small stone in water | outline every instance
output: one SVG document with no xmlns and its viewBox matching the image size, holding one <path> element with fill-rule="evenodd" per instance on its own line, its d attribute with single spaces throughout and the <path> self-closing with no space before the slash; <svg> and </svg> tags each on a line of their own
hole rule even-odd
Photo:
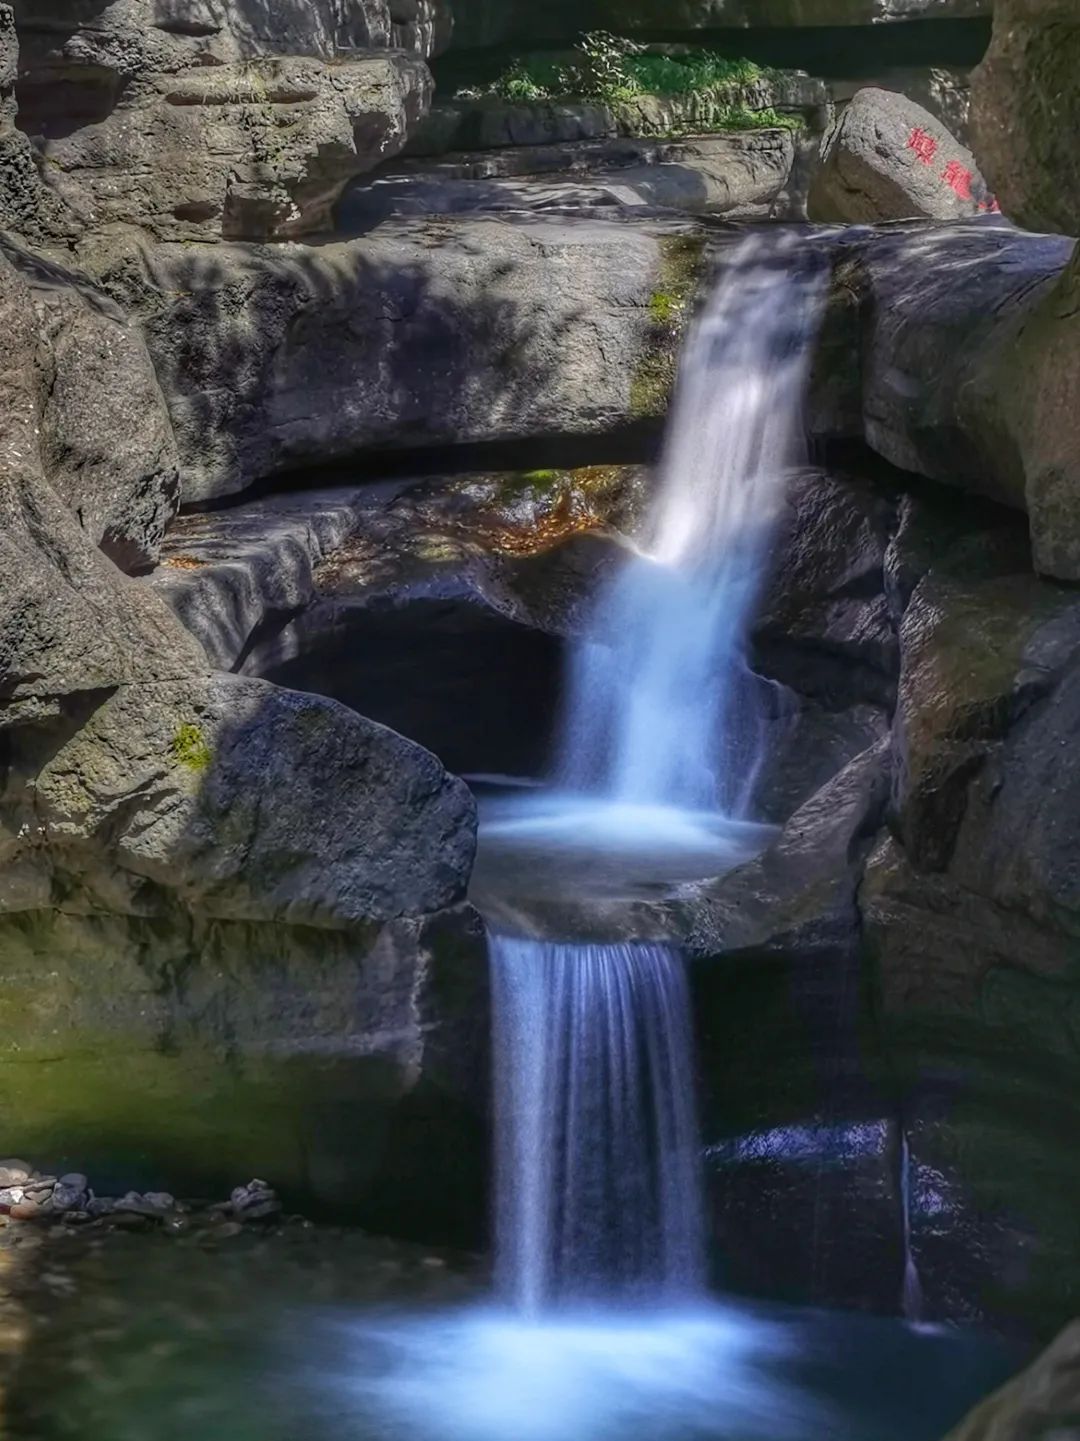
<svg viewBox="0 0 1080 1441">
<path fill-rule="evenodd" d="M 74 1173 L 57 1181 L 52 1193 L 52 1208 L 60 1213 L 84 1209 L 88 1199 L 88 1184 L 85 1176 Z"/>
<path fill-rule="evenodd" d="M 16 1220 L 32 1220 L 46 1214 L 46 1208 L 34 1200 L 26 1199 L 10 1207 L 10 1215 Z"/>
<path fill-rule="evenodd" d="M 18 1185 L 30 1179 L 32 1173 L 32 1169 L 29 1164 L 19 1159 L 10 1158 L 0 1161 L 0 1189 Z"/>
</svg>

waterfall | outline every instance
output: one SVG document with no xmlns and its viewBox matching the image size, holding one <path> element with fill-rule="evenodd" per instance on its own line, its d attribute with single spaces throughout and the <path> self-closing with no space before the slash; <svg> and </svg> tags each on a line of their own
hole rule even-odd
<svg viewBox="0 0 1080 1441">
<path fill-rule="evenodd" d="M 738 244 L 685 347 L 655 498 L 636 555 L 622 567 L 598 597 L 572 662 L 558 760 L 559 781 L 573 792 L 593 792 L 613 802 L 745 815 L 762 754 L 762 685 L 747 661 L 749 627 L 782 507 L 786 473 L 807 458 L 800 411 L 827 280 L 826 261 L 797 235 L 754 234 Z"/>
<path fill-rule="evenodd" d="M 901 1302 L 903 1316 L 909 1323 L 916 1324 L 921 1323 L 923 1304 L 921 1283 L 912 1245 L 912 1205 L 911 1184 L 912 1162 L 907 1131 L 902 1125 L 900 1131 L 900 1179 L 904 1256 L 904 1271 Z"/>
<path fill-rule="evenodd" d="M 627 1294 L 669 1299 L 696 1294 L 702 1281 L 703 1231 L 689 1002 L 682 960 L 674 949 L 660 944 L 567 944 L 491 935 L 496 1121 L 496 1251 L 499 1288 L 519 1309 L 532 1315 L 553 1304 Z"/>
</svg>

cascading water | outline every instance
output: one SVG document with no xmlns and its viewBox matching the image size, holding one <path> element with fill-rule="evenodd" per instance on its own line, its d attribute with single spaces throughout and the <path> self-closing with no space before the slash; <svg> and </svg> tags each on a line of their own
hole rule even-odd
<svg viewBox="0 0 1080 1441">
<path fill-rule="evenodd" d="M 715 811 L 734 819 L 745 815 L 762 752 L 762 684 L 747 664 L 748 629 L 768 563 L 769 549 L 782 508 L 786 475 L 806 457 L 800 414 L 813 340 L 826 291 L 826 260 L 796 236 L 756 234 L 741 241 L 687 343 L 668 431 L 658 490 L 635 558 L 622 567 L 595 603 L 584 641 L 573 658 L 557 769 L 561 785 L 624 805 Z"/>
<path fill-rule="evenodd" d="M 534 1315 L 550 1304 L 620 1294 L 686 1299 L 699 1291 L 702 1267 L 702 1217 L 689 1007 L 683 964 L 677 952 L 660 944 L 579 945 L 492 936 L 497 1178 L 497 1257 L 501 1290 L 523 1311 Z"/>
<path fill-rule="evenodd" d="M 912 1161 L 907 1131 L 902 1125 L 900 1131 L 900 1181 L 904 1259 L 904 1271 L 901 1302 L 903 1316 L 909 1323 L 916 1325 L 921 1323 L 923 1306 L 922 1288 L 912 1243 Z"/>
</svg>

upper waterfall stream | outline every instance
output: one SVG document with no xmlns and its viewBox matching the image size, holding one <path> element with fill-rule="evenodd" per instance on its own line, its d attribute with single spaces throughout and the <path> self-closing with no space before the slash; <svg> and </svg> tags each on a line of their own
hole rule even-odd
<svg viewBox="0 0 1080 1441">
<path fill-rule="evenodd" d="M 746 659 L 749 629 L 769 563 L 770 546 L 782 511 L 786 476 L 806 457 L 801 407 L 827 282 L 826 259 L 792 235 L 753 234 L 725 260 L 723 275 L 692 329 L 684 352 L 656 492 L 635 556 L 618 571 L 594 603 L 584 639 L 573 656 L 557 773 L 561 785 L 631 807 L 669 807 L 742 819 L 747 813 L 764 746 L 760 687 Z"/>
</svg>

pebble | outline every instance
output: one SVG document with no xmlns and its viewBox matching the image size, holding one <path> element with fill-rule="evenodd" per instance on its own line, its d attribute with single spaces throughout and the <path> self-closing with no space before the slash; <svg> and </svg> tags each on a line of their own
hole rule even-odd
<svg viewBox="0 0 1080 1441">
<path fill-rule="evenodd" d="M 45 1207 L 33 1200 L 25 1199 L 11 1206 L 9 1215 L 18 1220 L 31 1220 L 36 1219 L 46 1214 Z"/>
<path fill-rule="evenodd" d="M 58 1181 L 52 1192 L 52 1208 L 59 1213 L 83 1210 L 88 1200 L 88 1186 L 85 1176 L 74 1174 Z"/>
<path fill-rule="evenodd" d="M 9 1217 L 18 1221 L 52 1217 L 63 1222 L 65 1227 L 87 1226 L 107 1218 L 113 1226 L 134 1230 L 147 1229 L 155 1220 L 168 1233 L 180 1235 L 211 1222 L 214 1236 L 238 1235 L 245 1223 L 273 1219 L 306 1228 L 311 1224 L 298 1216 L 283 1217 L 283 1203 L 267 1182 L 257 1178 L 232 1190 L 229 1201 L 208 1205 L 204 1202 L 182 1204 L 170 1192 L 129 1192 L 120 1198 L 96 1197 L 85 1174 L 72 1171 L 60 1177 L 35 1175 L 27 1163 L 11 1160 L 0 1163 L 0 1179 L 8 1177 L 8 1183 L 0 1186 L 0 1225 L 6 1225 Z"/>
</svg>

